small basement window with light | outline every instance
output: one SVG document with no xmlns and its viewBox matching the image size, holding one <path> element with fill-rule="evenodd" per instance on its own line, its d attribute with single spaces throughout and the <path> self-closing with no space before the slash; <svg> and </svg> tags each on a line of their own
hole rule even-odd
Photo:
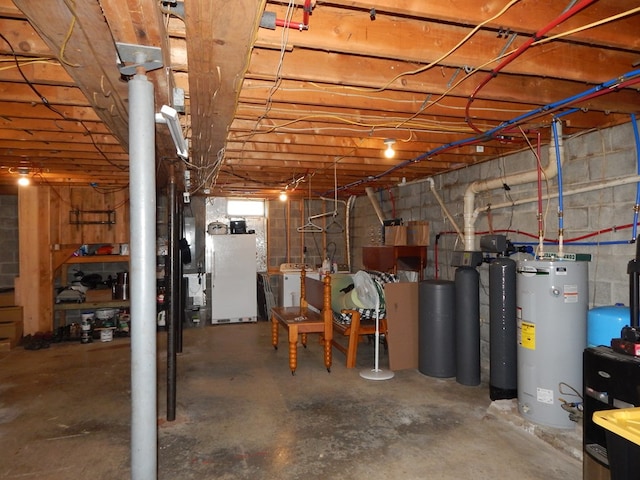
<svg viewBox="0 0 640 480">
<path fill-rule="evenodd" d="M 265 206 L 263 200 L 228 199 L 227 202 L 227 215 L 232 216 L 240 216 L 244 217 L 249 216 L 259 216 L 263 217 L 265 214 Z"/>
</svg>

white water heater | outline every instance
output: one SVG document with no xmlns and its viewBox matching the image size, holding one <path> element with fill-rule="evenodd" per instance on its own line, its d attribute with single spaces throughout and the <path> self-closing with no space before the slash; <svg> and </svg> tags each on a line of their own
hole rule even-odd
<svg viewBox="0 0 640 480">
<path fill-rule="evenodd" d="M 569 412 L 563 408 L 563 403 L 581 402 L 579 394 L 582 390 L 582 361 L 583 351 L 586 347 L 588 299 L 588 261 L 544 260 L 520 260 L 517 266 L 516 290 L 517 340 L 517 372 L 518 406 L 521 415 L 533 422 L 558 428 L 574 428 L 575 422 L 570 419 Z"/>
</svg>

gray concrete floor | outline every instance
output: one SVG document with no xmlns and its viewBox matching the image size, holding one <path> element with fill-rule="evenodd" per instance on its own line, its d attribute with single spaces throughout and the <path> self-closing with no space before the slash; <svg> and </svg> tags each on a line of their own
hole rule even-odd
<svg viewBox="0 0 640 480">
<path fill-rule="evenodd" d="M 490 402 L 487 386 L 465 387 L 450 379 L 429 378 L 416 370 L 399 371 L 392 380 L 376 381 L 361 379 L 359 371 L 373 367 L 373 346 L 362 345 L 356 369 L 345 369 L 343 355 L 335 351 L 331 374 L 324 369 L 320 346 L 312 336 L 308 350 L 300 348 L 298 374 L 290 375 L 283 332 L 279 351 L 271 348 L 269 323 L 215 326 L 186 329 L 182 354 L 178 356 L 177 419 L 166 422 L 166 334 L 158 333 L 158 479 L 388 479 L 543 479 L 576 480 L 582 478 L 579 435 L 574 432 L 555 431 L 524 424 L 510 401 Z M 19 348 L 0 354 L 0 479 L 118 479 L 130 477 L 130 340 L 116 337 L 113 342 L 85 344 L 64 342 L 36 352 Z M 380 365 L 387 365 L 383 354 Z"/>
</svg>

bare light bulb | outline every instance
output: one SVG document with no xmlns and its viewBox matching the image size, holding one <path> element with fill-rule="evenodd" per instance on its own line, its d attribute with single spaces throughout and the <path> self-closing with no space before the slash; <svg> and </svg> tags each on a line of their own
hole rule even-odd
<svg viewBox="0 0 640 480">
<path fill-rule="evenodd" d="M 29 178 L 25 175 L 21 175 L 17 181 L 18 185 L 23 186 L 27 186 L 31 183 L 30 182 Z"/>
<path fill-rule="evenodd" d="M 287 195 L 284 191 L 280 193 L 279 198 L 280 201 L 285 202 L 287 199 Z"/>
<path fill-rule="evenodd" d="M 384 153 L 385 157 L 389 159 L 394 157 L 395 153 L 393 146 L 395 144 L 395 140 L 391 139 L 386 139 L 384 142 L 387 146 Z"/>
</svg>

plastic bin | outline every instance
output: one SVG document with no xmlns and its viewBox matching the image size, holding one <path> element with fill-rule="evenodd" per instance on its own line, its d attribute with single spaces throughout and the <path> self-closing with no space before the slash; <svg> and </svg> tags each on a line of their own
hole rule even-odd
<svg viewBox="0 0 640 480">
<path fill-rule="evenodd" d="M 640 471 L 640 408 L 630 408 L 626 409 L 619 409 L 596 411 L 593 415 L 593 421 L 606 430 L 607 451 L 611 476 L 611 480 L 636 480 Z"/>
</svg>

